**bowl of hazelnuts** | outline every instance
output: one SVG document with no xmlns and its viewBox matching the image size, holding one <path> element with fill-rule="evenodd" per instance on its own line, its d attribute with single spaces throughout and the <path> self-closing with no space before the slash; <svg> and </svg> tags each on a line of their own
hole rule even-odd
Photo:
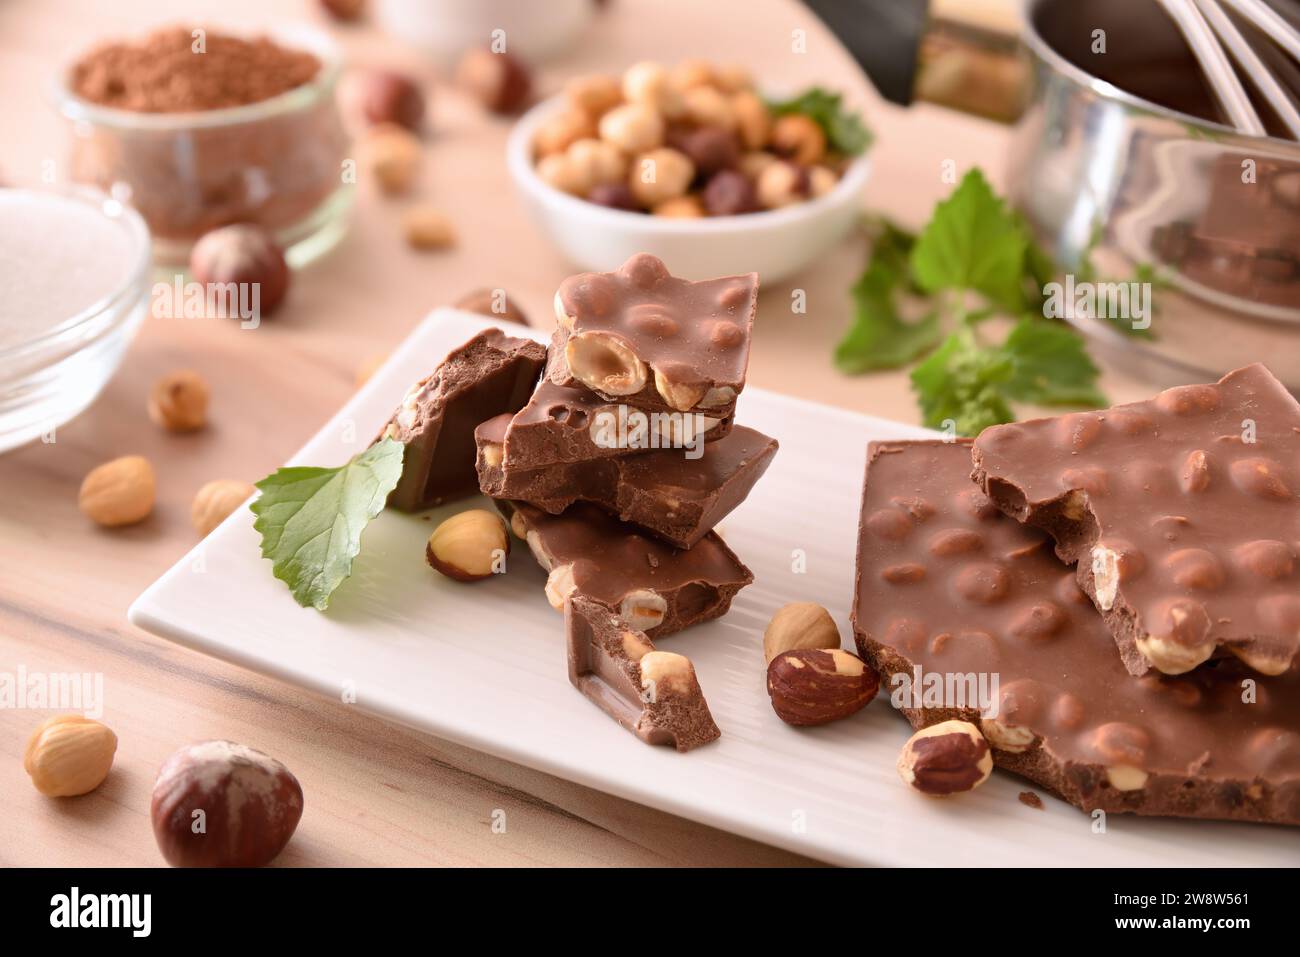
<svg viewBox="0 0 1300 957">
<path fill-rule="evenodd" d="M 569 260 L 585 270 L 610 271 L 636 252 L 649 252 L 664 260 L 675 274 L 696 278 L 756 271 L 767 280 L 792 275 L 818 259 L 850 231 L 861 213 L 861 199 L 868 175 L 870 134 L 857 116 L 842 108 L 839 95 L 815 88 L 785 100 L 765 100 L 743 69 L 692 61 L 672 67 L 649 61 L 635 64 L 620 76 L 592 75 L 571 78 L 563 94 L 540 103 L 518 120 L 508 141 L 507 160 L 511 174 L 532 215 Z"/>
</svg>

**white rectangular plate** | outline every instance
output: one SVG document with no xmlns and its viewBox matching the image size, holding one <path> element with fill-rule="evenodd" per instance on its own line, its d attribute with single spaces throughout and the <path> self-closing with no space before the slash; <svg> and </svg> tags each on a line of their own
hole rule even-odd
<svg viewBox="0 0 1300 957">
<path fill-rule="evenodd" d="M 387 511 L 368 526 L 352 577 L 338 589 L 327 614 L 299 607 L 262 557 L 249 511 L 241 509 L 147 590 L 129 610 L 131 622 L 167 639 L 340 700 L 344 689 L 355 689 L 356 706 L 383 718 L 670 812 L 828 861 L 846 864 L 931 865 L 1281 865 L 1297 861 L 1300 832 L 1277 827 L 1110 816 L 1101 834 L 1092 818 L 1047 795 L 1041 812 L 1020 804 L 1016 794 L 1030 785 L 1002 771 L 970 796 L 929 800 L 909 791 L 896 776 L 894 761 L 910 730 L 883 695 L 849 720 L 810 730 L 787 727 L 772 712 L 767 697 L 760 635 L 774 610 L 791 600 L 815 601 L 830 608 L 851 646 L 848 624 L 861 479 L 868 440 L 925 437 L 923 430 L 749 388 L 741 399 L 739 420 L 779 439 L 782 448 L 746 502 L 722 523 L 723 536 L 756 576 L 723 619 L 662 640 L 661 647 L 690 656 L 723 737 L 686 755 L 644 745 L 605 716 L 568 684 L 562 621 L 543 597 L 544 576 L 524 547 L 512 551 L 508 574 L 467 586 L 436 575 L 423 561 L 424 543 L 436 520 L 482 502 L 461 502 L 435 511 L 431 520 Z M 422 324 L 359 393 L 291 460 L 294 465 L 341 465 L 376 433 L 410 384 L 489 322 L 467 314 L 439 309 Z M 515 335 L 538 334 L 504 324 Z"/>
</svg>

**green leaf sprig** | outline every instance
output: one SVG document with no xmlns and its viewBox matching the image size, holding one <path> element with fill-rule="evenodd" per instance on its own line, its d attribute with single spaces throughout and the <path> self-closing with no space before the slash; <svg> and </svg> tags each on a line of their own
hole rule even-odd
<svg viewBox="0 0 1300 957">
<path fill-rule="evenodd" d="M 872 143 L 872 135 L 859 115 L 842 107 L 842 94 L 831 92 L 819 87 L 813 87 L 796 96 L 785 100 L 768 101 L 769 110 L 776 115 L 802 114 L 815 121 L 822 129 L 832 150 L 847 155 L 861 155 Z"/>
<path fill-rule="evenodd" d="M 900 367 L 929 354 L 910 374 L 926 426 L 940 428 L 953 425 L 957 434 L 972 435 L 991 425 L 1015 420 L 1011 402 L 1097 406 L 1107 403 L 1096 387 L 1098 372 L 1079 337 L 1066 326 L 1042 318 L 1042 288 L 1056 273 L 1050 257 L 1034 242 L 1021 218 L 1005 206 L 978 169 L 971 170 L 947 199 L 938 204 L 928 224 L 916 238 L 887 222 L 877 230 L 871 261 L 852 291 L 856 320 L 834 353 L 838 368 L 849 373 Z M 996 314 L 1019 320 L 1000 343 L 986 342 L 979 325 Z M 906 298 L 924 299 L 927 306 L 920 318 L 908 321 L 900 314 Z"/>
<path fill-rule="evenodd" d="M 360 537 L 368 522 L 381 512 L 400 477 L 405 445 L 387 437 L 336 468 L 302 467 L 282 468 L 255 484 L 262 494 L 249 505 L 257 517 L 253 527 L 262 534 L 261 555 L 272 560 L 274 576 L 287 584 L 299 605 L 325 610 L 335 589 L 351 574 L 353 561 L 360 549 Z"/>
</svg>

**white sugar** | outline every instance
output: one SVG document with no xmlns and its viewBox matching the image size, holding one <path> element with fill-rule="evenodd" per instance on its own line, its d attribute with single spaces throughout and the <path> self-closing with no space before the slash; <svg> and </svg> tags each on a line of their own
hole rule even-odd
<svg viewBox="0 0 1300 957">
<path fill-rule="evenodd" d="M 17 345 L 59 325 L 122 288 L 136 264 L 139 253 L 136 241 L 123 223 L 107 216 L 91 203 L 54 194 L 0 189 L 0 348 Z"/>
</svg>

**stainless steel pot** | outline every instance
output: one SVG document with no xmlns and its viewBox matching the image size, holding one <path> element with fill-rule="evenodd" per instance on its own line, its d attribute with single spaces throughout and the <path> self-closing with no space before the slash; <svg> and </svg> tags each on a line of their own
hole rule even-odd
<svg viewBox="0 0 1300 957">
<path fill-rule="evenodd" d="M 1153 340 L 1128 336 L 1103 320 L 1080 318 L 1070 320 L 1107 347 L 1108 357 L 1153 380 L 1190 381 L 1263 360 L 1294 390 L 1300 389 L 1300 144 L 1279 138 L 1243 136 L 1222 123 L 1188 48 L 1173 24 L 1152 0 L 1029 0 L 1023 38 L 1033 64 L 1033 87 L 1029 106 L 1016 125 L 1009 182 L 1011 198 L 1067 271 L 1079 272 L 1090 262 L 1098 280 L 1130 281 L 1141 268 L 1152 267 L 1164 282 L 1157 291 Z"/>
</svg>

